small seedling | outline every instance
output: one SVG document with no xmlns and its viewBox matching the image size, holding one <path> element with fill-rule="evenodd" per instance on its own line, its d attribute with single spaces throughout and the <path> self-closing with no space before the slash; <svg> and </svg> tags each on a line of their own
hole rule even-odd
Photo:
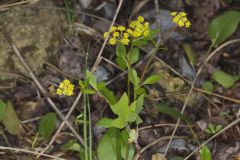
<svg viewBox="0 0 240 160">
<path fill-rule="evenodd" d="M 222 129 L 222 125 L 217 125 L 215 126 L 211 123 L 210 122 L 205 130 L 206 133 L 211 134 L 215 134 L 221 130 Z"/>
</svg>

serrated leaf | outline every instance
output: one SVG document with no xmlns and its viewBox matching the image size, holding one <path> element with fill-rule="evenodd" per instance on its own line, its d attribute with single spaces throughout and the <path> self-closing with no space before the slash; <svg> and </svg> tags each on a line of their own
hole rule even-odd
<svg viewBox="0 0 240 160">
<path fill-rule="evenodd" d="M 38 131 L 40 135 L 46 139 L 48 139 L 52 134 L 56 126 L 56 122 L 57 118 L 56 113 L 52 112 L 50 112 L 48 113 L 42 117 L 42 118 L 39 125 Z"/>
<path fill-rule="evenodd" d="M 139 49 L 138 48 L 134 48 L 129 51 L 129 56 L 130 64 L 132 64 L 136 63 L 139 59 Z"/>
<path fill-rule="evenodd" d="M 213 19 L 209 25 L 208 32 L 208 34 L 210 38 L 211 39 L 214 46 L 219 44 L 226 40 L 229 37 L 235 32 L 237 28 L 240 21 L 240 13 L 239 11 L 235 11 L 231 10 L 232 11 L 228 11 L 221 15 L 217 17 L 214 20 Z"/>
<path fill-rule="evenodd" d="M 214 87 L 211 81 L 208 81 L 204 82 L 201 86 L 202 89 L 209 92 L 213 92 Z"/>
<path fill-rule="evenodd" d="M 213 73 L 213 78 L 214 80 L 225 88 L 231 88 L 234 84 L 235 82 L 233 76 L 230 75 L 220 70 L 215 70 Z"/>
<path fill-rule="evenodd" d="M 153 84 L 158 82 L 162 77 L 161 75 L 152 75 L 150 76 L 145 80 L 143 84 Z"/>
<path fill-rule="evenodd" d="M 98 126 L 105 127 L 106 128 L 110 128 L 113 121 L 113 119 L 107 118 L 102 118 L 95 124 Z"/>
<path fill-rule="evenodd" d="M 96 90 L 98 89 L 97 84 L 96 78 L 91 72 L 87 70 L 86 73 L 87 78 L 91 86 Z"/>
<path fill-rule="evenodd" d="M 2 122 L 6 128 L 8 132 L 14 135 L 16 135 L 20 132 L 21 126 L 21 125 L 20 121 L 12 104 L 9 100 L 6 105 L 5 115 L 2 121 Z"/>
<path fill-rule="evenodd" d="M 166 105 L 167 104 L 161 103 L 158 105 L 159 109 L 160 112 L 176 118 L 180 118 L 180 119 L 188 122 L 190 121 L 187 116 L 178 111 L 171 107 Z"/>
<path fill-rule="evenodd" d="M 5 103 L 1 100 L 0 101 L 0 121 L 2 121 L 3 120 L 5 116 L 6 108 L 7 107 Z"/>
<path fill-rule="evenodd" d="M 205 145 L 201 148 L 200 152 L 201 160 L 211 160 L 212 158 L 211 157 L 211 153 L 207 146 Z"/>
</svg>

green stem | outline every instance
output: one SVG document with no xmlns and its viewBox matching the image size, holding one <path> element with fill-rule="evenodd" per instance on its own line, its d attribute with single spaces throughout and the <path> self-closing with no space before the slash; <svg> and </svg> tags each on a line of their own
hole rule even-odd
<svg viewBox="0 0 240 160">
<path fill-rule="evenodd" d="M 84 106 L 83 116 L 83 120 L 84 120 L 83 124 L 84 136 L 84 147 L 85 145 L 84 150 L 84 154 L 85 160 L 88 160 L 88 151 L 87 136 L 87 96 L 85 92 L 83 95 L 83 100 L 84 104 L 83 108 Z"/>
<path fill-rule="evenodd" d="M 33 142 L 32 143 L 31 149 L 34 150 L 35 147 L 37 142 L 39 133 L 37 132 L 36 136 L 35 137 Z"/>
<path fill-rule="evenodd" d="M 87 102 L 88 112 L 89 126 L 88 125 L 89 129 L 89 160 L 92 160 L 93 155 L 92 148 L 92 132 L 91 128 L 92 130 L 91 121 L 91 113 L 89 100 L 89 96 L 87 94 Z"/>
</svg>

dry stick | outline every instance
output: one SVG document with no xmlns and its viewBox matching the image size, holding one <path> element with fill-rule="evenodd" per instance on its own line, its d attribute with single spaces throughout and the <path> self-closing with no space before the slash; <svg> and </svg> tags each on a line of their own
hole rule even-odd
<svg viewBox="0 0 240 160">
<path fill-rule="evenodd" d="M 237 118 L 237 119 L 225 127 L 220 131 L 215 134 L 210 138 L 204 142 L 198 147 L 187 156 L 184 160 L 187 160 L 188 159 L 196 152 L 209 142 L 213 139 L 221 134 L 233 126 L 239 123 L 240 122 L 240 118 Z"/>
<path fill-rule="evenodd" d="M 161 141 L 166 140 L 171 138 L 171 136 L 167 136 L 159 138 L 147 145 L 143 148 L 141 149 L 141 153 L 145 152 L 145 151 L 153 146 Z M 173 138 L 177 139 L 188 138 L 185 136 L 176 136 Z M 136 155 L 134 158 L 134 160 L 138 160 L 140 157 L 139 156 L 141 155 Z"/>
<path fill-rule="evenodd" d="M 67 120 L 63 115 L 61 112 L 54 103 L 48 96 L 45 95 L 47 95 L 47 92 L 40 83 L 29 67 L 14 44 L 12 43 L 11 45 L 14 51 L 20 60 L 21 62 L 28 71 L 33 80 L 38 87 L 41 92 L 46 98 L 48 102 L 57 113 L 59 117 L 63 120 L 71 131 L 81 144 L 82 145 L 84 146 L 83 140 L 73 127 L 71 126 Z"/>
<path fill-rule="evenodd" d="M 8 150 L 17 152 L 21 152 L 35 155 L 40 154 L 42 154 L 40 155 L 48 158 L 59 159 L 59 157 L 54 156 L 46 154 L 43 154 L 36 152 L 23 149 L 21 149 L 10 147 L 0 146 L 0 150 Z M 65 160 L 67 159 L 61 158 L 61 160 Z"/>
<path fill-rule="evenodd" d="M 43 149 L 41 153 L 43 153 L 51 146 L 62 129 L 65 123 L 64 120 L 59 127 L 57 131 L 52 138 L 48 145 L 49 146 L 47 146 Z M 95 63 L 92 68 L 92 71 L 94 71 L 94 70 L 101 61 L 102 58 L 101 57 L 103 50 L 104 49 L 106 45 L 107 40 L 106 38 L 102 46 Z M 82 95 L 81 92 L 80 92 L 77 97 L 70 109 L 68 113 L 67 114 L 66 118 L 67 120 L 75 108 Z M 111 24 L 110 29 L 114 24 L 115 22 L 120 9 L 122 4 L 123 0 L 121 0 L 119 3 L 118 7 L 114 16 L 114 18 Z M 39 157 L 38 155 L 37 157 Z"/>
<path fill-rule="evenodd" d="M 240 39 L 235 39 L 237 40 L 232 40 L 225 43 L 220 46 L 211 53 L 206 59 L 202 65 L 199 69 L 191 85 L 191 87 L 189 91 L 181 112 L 183 115 L 183 113 L 185 110 L 189 99 L 194 87 L 194 85 L 203 68 L 207 63 L 219 50 L 228 45 L 233 43 L 240 42 Z M 172 136 L 168 144 L 164 154 L 166 156 L 167 153 L 173 138 L 177 130 L 178 126 L 180 122 L 180 120 L 179 118 L 174 129 L 174 132 L 173 130 Z"/>
<path fill-rule="evenodd" d="M 92 72 L 96 71 L 97 66 L 99 65 L 102 59 L 101 56 L 106 45 L 109 35 L 108 35 L 106 39 L 105 39 L 103 44 L 101 48 L 94 64 L 91 70 Z M 115 14 L 112 22 L 110 26 L 110 28 L 112 28 L 115 22 L 121 7 L 123 2 L 123 0 L 120 0 L 118 6 L 118 7 Z"/>
</svg>

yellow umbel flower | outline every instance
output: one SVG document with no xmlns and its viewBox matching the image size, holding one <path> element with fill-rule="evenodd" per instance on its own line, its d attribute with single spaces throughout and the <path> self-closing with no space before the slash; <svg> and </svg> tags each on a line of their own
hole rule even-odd
<svg viewBox="0 0 240 160">
<path fill-rule="evenodd" d="M 118 26 L 117 30 L 118 29 L 120 31 L 125 31 L 127 29 L 123 26 Z"/>
<path fill-rule="evenodd" d="M 114 45 L 118 42 L 117 41 L 115 38 L 110 38 L 109 40 L 109 44 Z"/>
<path fill-rule="evenodd" d="M 189 28 L 191 26 L 191 22 L 188 20 L 186 16 L 187 16 L 187 13 L 183 12 L 178 12 L 180 13 L 176 12 L 171 12 L 171 14 L 173 17 L 173 22 L 175 23 L 180 27 L 184 27 Z"/>
<path fill-rule="evenodd" d="M 137 38 L 143 36 L 145 37 L 149 36 L 149 24 L 148 22 L 144 22 L 144 18 L 141 16 L 140 15 L 137 19 L 137 20 L 131 22 L 129 26 L 131 29 L 131 33 L 130 30 L 127 30 L 127 32 L 135 38 Z"/>
<path fill-rule="evenodd" d="M 109 37 L 108 41 L 110 45 L 116 45 L 117 43 L 121 43 L 125 45 L 128 45 L 132 39 L 143 37 L 148 37 L 149 35 L 150 30 L 149 27 L 149 23 L 147 22 L 145 22 L 144 18 L 141 16 L 138 17 L 138 18 L 130 23 L 129 28 L 125 28 L 124 26 L 114 26 L 110 28 L 108 32 L 105 32 L 103 36 L 106 40 L 107 37 Z M 185 24 L 188 25 L 190 24 Z"/>
<path fill-rule="evenodd" d="M 125 45 L 128 45 L 129 43 L 129 39 L 128 38 L 124 38 L 120 40 L 121 43 Z"/>
<path fill-rule="evenodd" d="M 66 79 L 62 81 L 59 86 L 56 92 L 58 95 L 62 95 L 71 96 L 73 95 L 74 85 L 68 80 Z"/>
</svg>

